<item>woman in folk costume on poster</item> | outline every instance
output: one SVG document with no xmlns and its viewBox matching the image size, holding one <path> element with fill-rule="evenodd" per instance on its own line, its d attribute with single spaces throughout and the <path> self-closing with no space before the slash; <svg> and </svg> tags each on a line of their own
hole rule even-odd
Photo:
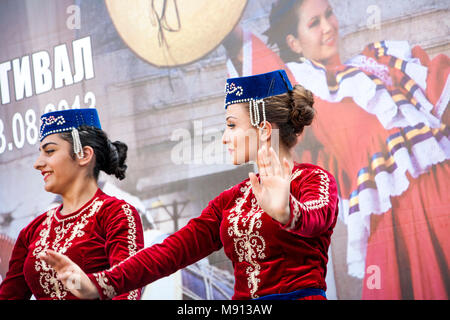
<svg viewBox="0 0 450 320">
<path fill-rule="evenodd" d="M 304 149 L 301 155 L 302 161 L 314 160 L 335 175 L 338 183 L 342 217 L 348 228 L 348 244 L 347 261 L 350 274 L 364 279 L 362 294 L 363 299 L 447 299 L 450 295 L 449 264 L 450 258 L 449 214 L 450 210 L 449 125 L 450 114 L 447 108 L 450 95 L 450 59 L 441 54 L 431 60 L 418 45 L 411 49 L 406 41 L 382 41 L 368 45 L 362 53 L 342 64 L 338 51 L 339 47 L 338 22 L 327 0 L 280 0 L 273 5 L 270 15 L 270 28 L 266 31 L 269 43 L 279 46 L 280 57 L 273 52 L 256 36 L 239 28 L 224 43 L 230 58 L 228 66 L 232 75 L 242 68 L 242 74 L 246 75 L 284 67 L 293 83 L 298 83 L 314 93 L 317 119 L 312 131 L 314 140 L 311 150 Z M 370 278 L 375 269 L 377 278 Z"/>
<path fill-rule="evenodd" d="M 235 165 L 256 161 L 260 174 L 250 173 L 249 178 L 224 191 L 209 203 L 199 216 L 189 221 L 187 225 L 167 238 L 160 244 L 141 250 L 135 255 L 108 270 L 87 275 L 66 256 L 50 251 L 40 257 L 54 267 L 62 281 L 73 288 L 72 292 L 82 298 L 108 298 L 142 286 L 172 273 L 209 255 L 223 246 L 226 254 L 233 263 L 235 279 L 234 299 L 325 299 L 327 254 L 331 235 L 336 222 L 338 211 L 336 183 L 332 175 L 315 165 L 294 163 L 291 150 L 305 127 L 311 124 L 314 114 L 312 94 L 300 86 L 292 87 L 284 71 L 280 70 L 265 74 L 228 79 L 226 87 L 226 126 L 222 142 L 227 145 Z M 72 279 L 79 279 L 79 288 L 70 285 Z M 280 137 L 278 154 L 273 149 Z"/>
<path fill-rule="evenodd" d="M 47 113 L 41 116 L 42 123 L 40 133 L 40 154 L 33 166 L 42 173 L 46 191 L 61 195 L 62 204 L 37 217 L 20 232 L 12 253 L 7 274 L 0 286 L 0 299 L 28 299 L 33 295 L 38 299 L 70 300 L 78 298 L 69 292 L 62 282 L 57 280 L 55 270 L 37 257 L 40 253 L 50 249 L 64 254 L 71 258 L 86 272 L 96 272 L 117 264 L 143 247 L 143 232 L 140 217 L 136 209 L 124 201 L 107 195 L 98 187 L 97 182 L 100 170 L 121 180 L 125 177 L 127 145 L 119 141 L 111 142 L 101 127 L 96 109 L 74 109 Z M 115 299 L 140 299 L 140 289 L 121 294 Z"/>
</svg>

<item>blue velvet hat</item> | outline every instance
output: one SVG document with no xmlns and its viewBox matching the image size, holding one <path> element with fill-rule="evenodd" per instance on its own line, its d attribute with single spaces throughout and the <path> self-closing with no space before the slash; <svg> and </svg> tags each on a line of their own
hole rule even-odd
<svg viewBox="0 0 450 320">
<path fill-rule="evenodd" d="M 79 135 L 78 128 L 83 125 L 90 126 L 101 129 L 101 126 L 97 110 L 94 108 L 85 108 L 83 109 L 73 109 L 57 111 L 46 113 L 41 116 L 40 141 L 41 141 L 47 136 L 53 134 L 64 132 L 71 132 L 73 140 L 73 152 L 80 158 L 84 157 L 83 147 Z"/>
<path fill-rule="evenodd" d="M 249 114 L 251 125 L 257 127 L 261 124 L 260 113 L 260 109 L 258 105 L 261 104 L 262 120 L 264 129 L 266 123 L 265 106 L 264 98 L 286 93 L 293 90 L 292 86 L 284 70 L 277 70 L 272 72 L 244 77 L 228 78 L 225 89 L 226 94 L 225 107 L 226 108 L 231 104 L 249 102 Z"/>
<path fill-rule="evenodd" d="M 46 113 L 41 116 L 40 141 L 41 141 L 47 136 L 51 134 L 64 132 L 71 131 L 78 128 L 83 125 L 92 126 L 101 129 L 101 126 L 97 110 L 94 108 L 87 108 L 83 109 L 73 109 L 57 111 Z"/>
<path fill-rule="evenodd" d="M 225 91 L 226 92 L 225 107 L 226 109 L 230 104 L 254 101 L 259 101 L 267 97 L 283 94 L 293 89 L 285 71 L 283 70 L 277 70 L 272 72 L 250 76 L 244 77 L 231 78 L 227 79 Z"/>
</svg>

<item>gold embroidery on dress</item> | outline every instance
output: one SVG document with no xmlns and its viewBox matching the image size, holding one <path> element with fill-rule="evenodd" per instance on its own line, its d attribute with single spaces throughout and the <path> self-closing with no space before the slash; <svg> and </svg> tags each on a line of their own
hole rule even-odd
<svg viewBox="0 0 450 320">
<path fill-rule="evenodd" d="M 137 300 L 138 298 L 138 293 L 139 289 L 135 289 L 137 290 L 130 291 L 128 296 L 127 299 L 130 300 Z"/>
<path fill-rule="evenodd" d="M 291 174 L 290 179 L 291 182 L 301 175 L 301 174 L 303 171 L 303 169 L 299 170 L 297 170 Z"/>
<path fill-rule="evenodd" d="M 103 290 L 103 294 L 109 298 L 110 299 L 112 299 L 115 295 L 116 297 L 116 293 L 113 286 L 109 285 L 107 282 L 109 281 L 104 272 L 99 272 L 101 273 L 94 273 L 94 275 L 99 285 Z"/>
<path fill-rule="evenodd" d="M 134 217 L 131 209 L 129 204 L 126 204 L 122 206 L 123 211 L 124 210 L 126 216 L 127 216 L 129 230 L 128 228 L 128 242 L 129 256 L 135 255 L 137 250 L 136 237 L 136 225 Z"/>
<path fill-rule="evenodd" d="M 55 251 L 64 254 L 66 253 L 68 248 L 72 245 L 72 241 L 77 237 L 81 237 L 85 234 L 83 228 L 89 223 L 89 218 L 98 212 L 104 201 L 98 201 L 96 197 L 88 206 L 78 213 L 75 217 L 81 216 L 81 220 L 74 222 L 70 222 L 65 225 L 66 220 L 73 220 L 74 217 L 69 217 L 65 219 L 57 219 L 56 215 L 57 207 L 48 211 L 46 220 L 42 223 L 43 227 L 39 234 L 40 238 L 36 241 L 33 253 L 35 257 L 41 252 L 48 250 L 50 248 Z M 49 295 L 53 298 L 62 299 L 67 295 L 68 291 L 66 291 L 61 281 L 56 278 L 56 271 L 40 259 L 35 259 L 35 270 L 39 272 L 40 277 L 39 282 L 45 293 Z M 51 245 L 48 241 L 53 220 L 63 223 L 61 225 L 54 228 L 56 236 Z M 61 240 L 71 231 L 71 233 L 62 246 Z M 83 214 L 88 210 L 90 211 L 86 214 Z"/>
<path fill-rule="evenodd" d="M 258 298 L 257 292 L 260 280 L 259 277 L 261 267 L 257 259 L 264 259 L 265 255 L 264 251 L 266 247 L 265 240 L 256 229 L 260 229 L 262 225 L 261 217 L 263 210 L 257 204 L 256 198 L 251 199 L 251 209 L 245 217 L 242 217 L 243 212 L 242 207 L 250 194 L 251 188 L 249 180 L 241 190 L 243 196 L 235 201 L 236 205 L 230 212 L 231 213 L 227 218 L 230 223 L 228 230 L 228 235 L 233 238 L 234 244 L 234 249 L 238 257 L 239 262 L 246 261 L 251 265 L 246 268 L 248 286 L 252 298 Z M 244 228 L 239 228 L 239 220 Z"/>
<path fill-rule="evenodd" d="M 122 207 L 126 216 L 127 216 L 129 230 L 128 228 L 128 241 L 129 257 L 130 257 L 136 254 L 137 250 L 136 235 L 137 231 L 136 230 L 136 225 L 134 216 L 129 204 L 124 204 Z M 136 300 L 138 297 L 138 290 L 132 290 L 134 291 L 130 291 L 128 296 L 128 300 Z"/>
<path fill-rule="evenodd" d="M 132 256 L 143 249 L 137 251 L 136 234 L 137 234 L 135 221 L 134 216 L 129 204 L 123 204 L 122 208 L 124 212 L 127 217 L 129 229 L 128 230 L 128 242 L 129 256 L 125 259 L 116 264 L 105 271 L 98 273 L 94 273 L 95 278 L 101 287 L 106 286 L 106 282 L 108 282 L 108 277 L 107 279 L 106 273 L 111 271 L 126 261 Z M 108 288 L 104 288 L 104 292 L 107 297 L 111 299 L 116 295 L 114 287 L 108 285 Z M 132 300 L 137 300 L 138 296 L 139 289 L 135 289 L 137 290 L 130 291 L 127 299 Z M 108 293 L 106 295 L 105 289 Z"/>
<path fill-rule="evenodd" d="M 235 200 L 235 207 L 230 210 L 230 214 L 227 218 L 230 223 L 228 230 L 228 235 L 233 238 L 234 244 L 234 250 L 238 257 L 239 262 L 245 261 L 251 264 L 246 269 L 248 284 L 251 298 L 256 298 L 260 297 L 256 293 L 259 287 L 260 280 L 259 278 L 261 267 L 257 260 L 265 258 L 266 242 L 257 229 L 261 229 L 262 223 L 261 216 L 264 211 L 258 206 L 256 198 L 251 199 L 251 208 L 249 213 L 243 217 L 243 206 L 246 202 L 251 191 L 251 185 L 249 181 L 239 190 L 243 193 L 243 196 Z M 295 223 L 299 217 L 300 213 L 299 206 L 308 210 L 320 208 L 327 205 L 329 200 L 329 178 L 324 171 L 318 169 L 314 170 L 320 175 L 319 199 L 301 203 L 292 196 L 294 208 L 294 218 L 291 227 L 295 226 Z M 301 175 L 304 169 L 297 170 L 291 174 L 290 179 L 291 182 Z M 243 228 L 238 227 L 241 221 Z"/>
<path fill-rule="evenodd" d="M 330 180 L 327 174 L 323 170 L 317 169 L 312 172 L 314 173 L 318 173 L 320 178 L 320 186 L 318 187 L 319 193 L 319 198 L 317 199 L 307 201 L 303 203 L 299 201 L 291 194 L 290 196 L 291 202 L 293 206 L 293 218 L 291 224 L 288 229 L 292 230 L 295 226 L 301 214 L 301 210 L 306 211 L 320 209 L 328 205 L 329 201 L 329 184 Z"/>
</svg>

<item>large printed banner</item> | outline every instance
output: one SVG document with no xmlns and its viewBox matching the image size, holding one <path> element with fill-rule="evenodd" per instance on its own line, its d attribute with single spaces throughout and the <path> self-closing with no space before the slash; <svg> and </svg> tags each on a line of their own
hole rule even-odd
<svg viewBox="0 0 450 320">
<path fill-rule="evenodd" d="M 246 178 L 255 165 L 233 166 L 220 140 L 225 127 L 224 86 L 227 77 L 245 76 L 284 68 L 292 83 L 301 85 L 313 92 L 317 114 L 312 126 L 307 128 L 295 147 L 295 161 L 318 164 L 335 175 L 339 188 L 339 220 L 332 238 L 327 275 L 328 299 L 448 299 L 450 294 L 450 191 L 450 136 L 448 103 L 450 98 L 450 46 L 448 1 L 407 0 L 395 2 L 384 0 L 246 0 L 212 1 L 113 0 L 97 1 L 75 0 L 3 0 L 0 7 L 0 278 L 5 276 L 14 243 L 20 231 L 37 216 L 60 203 L 61 197 L 44 191 L 42 176 L 32 167 L 38 155 L 40 115 L 49 111 L 86 107 L 98 109 L 103 128 L 112 139 L 128 144 L 127 178 L 120 182 L 102 174 L 98 183 L 104 192 L 127 201 L 137 208 L 143 220 L 147 246 L 160 241 L 198 215 L 208 202 L 224 190 Z M 222 250 L 205 259 L 147 287 L 142 299 L 229 299 L 233 293 L 233 268 Z"/>
</svg>

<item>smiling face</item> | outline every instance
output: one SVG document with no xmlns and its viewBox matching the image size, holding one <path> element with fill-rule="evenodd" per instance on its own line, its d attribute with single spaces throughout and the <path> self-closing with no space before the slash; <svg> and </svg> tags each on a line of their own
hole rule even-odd
<svg viewBox="0 0 450 320">
<path fill-rule="evenodd" d="M 257 129 L 251 125 L 248 110 L 248 103 L 230 104 L 226 110 L 226 127 L 222 139 L 223 144 L 226 144 L 233 160 L 233 164 L 237 165 L 246 163 L 250 161 L 256 161 L 257 157 L 257 152 L 259 145 Z"/>
<path fill-rule="evenodd" d="M 46 191 L 58 194 L 63 194 L 69 187 L 75 179 L 80 173 L 79 167 L 77 161 L 72 156 L 72 147 L 69 142 L 62 139 L 58 133 L 46 136 L 41 143 L 39 149 L 40 153 L 34 165 L 34 168 L 40 171 L 43 176 Z"/>
<path fill-rule="evenodd" d="M 327 0 L 305 0 L 300 6 L 298 10 L 298 17 L 297 36 L 291 35 L 286 36 L 286 41 L 291 50 L 298 54 L 303 56 L 308 59 L 319 61 L 325 64 L 332 58 L 338 54 L 338 43 L 339 39 L 338 30 L 338 22 L 330 5 Z"/>
</svg>

